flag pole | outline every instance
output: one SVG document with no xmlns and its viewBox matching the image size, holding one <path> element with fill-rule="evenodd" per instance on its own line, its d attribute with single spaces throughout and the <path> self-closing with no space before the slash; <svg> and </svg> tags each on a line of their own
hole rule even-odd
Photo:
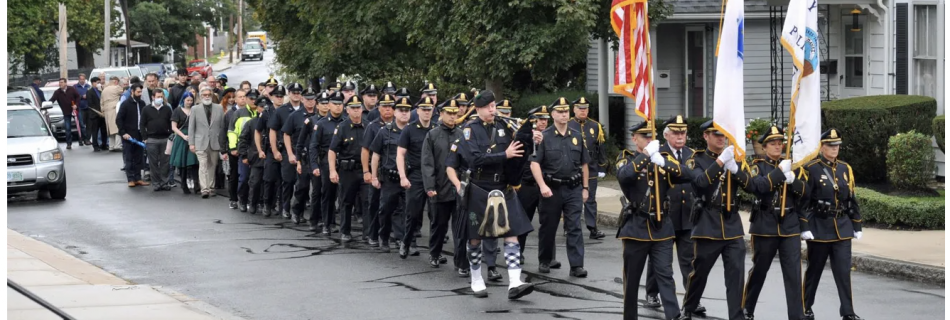
<svg viewBox="0 0 950 320">
<path fill-rule="evenodd" d="M 656 126 L 654 119 L 656 119 L 655 89 L 653 79 L 652 52 L 652 45 L 650 39 L 650 26 L 648 12 L 648 2 L 644 1 L 643 4 L 644 27 L 645 29 L 644 33 L 647 39 L 646 43 L 647 67 L 650 94 L 649 97 L 650 119 L 645 119 L 651 122 L 651 132 L 654 139 L 657 139 Z M 654 188 L 656 212 L 658 221 L 662 221 L 662 217 L 660 205 L 660 191 L 659 187 L 660 183 L 659 176 L 659 171 L 662 170 L 658 165 L 654 164 Z"/>
</svg>

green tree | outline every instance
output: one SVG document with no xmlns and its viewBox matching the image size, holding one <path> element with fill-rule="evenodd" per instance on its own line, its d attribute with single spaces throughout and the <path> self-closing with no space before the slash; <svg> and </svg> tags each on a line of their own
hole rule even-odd
<svg viewBox="0 0 950 320">
<path fill-rule="evenodd" d="M 7 17 L 7 40 L 10 74 L 32 73 L 54 63 L 57 58 L 55 47 L 56 37 L 55 33 L 58 23 L 58 13 L 57 2 L 51 1 L 19 0 L 9 0 L 7 7 L 9 11 Z"/>
<path fill-rule="evenodd" d="M 68 36 L 68 40 L 75 43 L 76 59 L 79 68 L 95 68 L 94 54 L 99 53 L 104 46 L 104 2 L 100 0 L 66 0 Z M 121 28 L 121 19 L 119 15 L 120 12 L 113 7 L 110 16 L 112 20 L 111 25 L 111 34 L 117 34 Z"/>
<path fill-rule="evenodd" d="M 231 0 L 157 0 L 153 1 L 135 0 L 123 0 L 129 8 L 128 13 L 130 22 L 129 29 L 132 38 L 150 44 L 148 56 L 155 54 L 164 54 L 174 49 L 179 54 L 176 60 L 180 61 L 184 59 L 183 54 L 186 45 L 191 46 L 198 45 L 195 35 L 210 36 L 204 27 L 205 23 L 214 27 L 227 26 L 227 16 L 236 12 L 236 4 Z"/>
</svg>

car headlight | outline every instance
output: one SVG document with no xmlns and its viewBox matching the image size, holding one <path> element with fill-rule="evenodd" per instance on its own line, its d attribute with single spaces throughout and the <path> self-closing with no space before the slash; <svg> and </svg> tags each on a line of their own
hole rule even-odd
<svg viewBox="0 0 950 320">
<path fill-rule="evenodd" d="M 60 161 L 63 160 L 63 155 L 60 149 L 57 148 L 52 150 L 39 153 L 38 162 Z"/>
</svg>

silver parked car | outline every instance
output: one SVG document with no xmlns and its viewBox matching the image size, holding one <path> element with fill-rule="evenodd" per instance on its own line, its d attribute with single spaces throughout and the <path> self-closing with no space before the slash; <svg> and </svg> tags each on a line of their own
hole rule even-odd
<svg viewBox="0 0 950 320">
<path fill-rule="evenodd" d="M 51 131 L 50 127 L 37 109 L 27 105 L 7 105 L 7 189 L 9 194 L 33 191 L 48 190 L 52 199 L 62 199 L 66 197 L 67 188 L 64 155 Z"/>
<path fill-rule="evenodd" d="M 264 51 L 262 46 L 259 42 L 247 41 L 244 46 L 241 55 L 241 60 L 243 61 L 253 59 L 263 60 Z"/>
</svg>

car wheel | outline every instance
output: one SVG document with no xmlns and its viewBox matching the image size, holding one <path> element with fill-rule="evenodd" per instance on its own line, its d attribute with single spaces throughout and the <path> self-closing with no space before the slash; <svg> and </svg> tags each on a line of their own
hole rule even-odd
<svg viewBox="0 0 950 320">
<path fill-rule="evenodd" d="M 60 183 L 48 189 L 51 199 L 61 200 L 65 199 L 67 192 L 67 182 L 65 172 L 62 179 Z"/>
</svg>

